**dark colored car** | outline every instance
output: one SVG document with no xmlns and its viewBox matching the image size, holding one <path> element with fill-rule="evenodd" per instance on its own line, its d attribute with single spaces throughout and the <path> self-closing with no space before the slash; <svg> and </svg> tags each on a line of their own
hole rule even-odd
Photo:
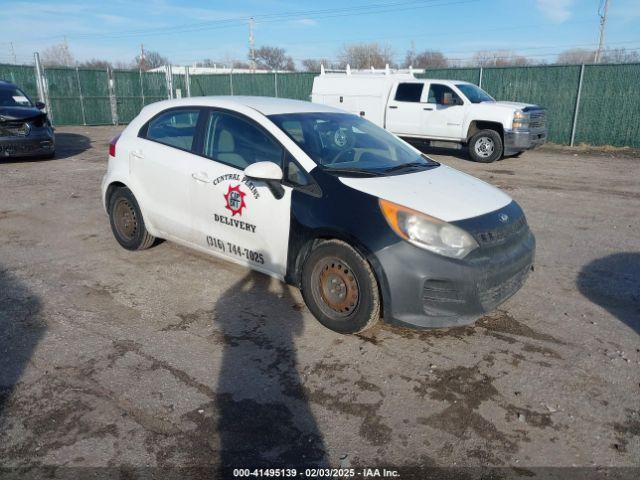
<svg viewBox="0 0 640 480">
<path fill-rule="evenodd" d="M 52 158 L 55 154 L 55 141 L 53 128 L 44 109 L 45 105 L 40 102 L 33 103 L 29 97 L 14 84 L 0 80 L 0 159 L 8 157 L 35 157 Z"/>
</svg>

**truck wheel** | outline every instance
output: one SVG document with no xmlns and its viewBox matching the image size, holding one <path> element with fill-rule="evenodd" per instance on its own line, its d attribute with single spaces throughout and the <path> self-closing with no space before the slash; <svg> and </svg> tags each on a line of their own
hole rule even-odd
<svg viewBox="0 0 640 480">
<path fill-rule="evenodd" d="M 377 280 L 367 261 L 355 250 L 344 242 L 337 240 L 329 240 L 321 243 L 310 253 L 303 266 L 301 288 L 303 296 L 308 308 L 324 326 L 336 332 L 346 334 L 358 333 L 370 328 L 380 320 L 380 298 Z"/>
<path fill-rule="evenodd" d="M 112 231 L 119 244 L 126 249 L 131 250 L 140 250 L 150 248 L 153 244 L 155 239 L 146 229 L 140 208 L 132 192 L 128 188 L 124 187 L 116 190 L 111 196 L 109 200 L 109 214 Z"/>
<path fill-rule="evenodd" d="M 486 129 L 478 132 L 471 138 L 468 144 L 469 154 L 474 161 L 484 163 L 490 163 L 502 157 L 503 152 L 503 144 L 499 133 L 494 130 Z"/>
</svg>

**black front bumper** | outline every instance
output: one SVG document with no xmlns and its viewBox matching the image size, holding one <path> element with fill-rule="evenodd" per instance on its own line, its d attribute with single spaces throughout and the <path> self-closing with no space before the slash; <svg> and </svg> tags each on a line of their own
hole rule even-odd
<svg viewBox="0 0 640 480">
<path fill-rule="evenodd" d="M 29 157 L 34 157 L 51 155 L 55 150 L 55 142 L 54 135 L 51 129 L 47 128 L 37 129 L 33 128 L 28 135 L 22 136 L 0 137 L 0 159 L 4 158 Z"/>
<path fill-rule="evenodd" d="M 386 247 L 375 253 L 378 264 L 384 273 L 383 292 L 385 322 L 395 323 L 421 327 L 447 327 L 465 325 L 473 322 L 505 301 L 522 287 L 533 264 L 535 252 L 535 240 L 519 207 L 513 202 L 506 208 L 457 224 L 474 235 L 481 246 L 462 260 L 451 259 L 424 250 L 404 241 Z M 509 221 L 506 225 L 499 224 L 498 215 L 505 212 L 509 213 Z"/>
</svg>

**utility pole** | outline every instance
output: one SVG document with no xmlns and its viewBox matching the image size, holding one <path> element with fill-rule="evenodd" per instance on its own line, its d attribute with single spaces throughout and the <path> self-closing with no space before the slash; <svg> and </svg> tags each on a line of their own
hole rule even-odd
<svg viewBox="0 0 640 480">
<path fill-rule="evenodd" d="M 63 49 L 63 59 L 65 66 L 69 67 L 70 66 L 70 52 L 69 50 L 68 43 L 66 35 L 64 36 Z"/>
<path fill-rule="evenodd" d="M 141 71 L 144 71 L 145 69 L 145 57 L 144 46 L 142 43 L 141 46 L 140 63 L 139 67 Z"/>
<path fill-rule="evenodd" d="M 602 6 L 602 2 L 597 14 L 600 16 L 600 32 L 599 45 L 594 58 L 594 63 L 599 63 L 601 59 L 603 48 L 604 50 L 605 36 L 605 32 L 608 12 L 610 0 L 604 0 L 604 8 L 601 14 Z"/>
<path fill-rule="evenodd" d="M 254 33 L 253 34 L 254 28 L 254 18 L 250 16 L 249 23 L 249 40 L 250 60 L 251 70 L 253 74 L 256 68 L 255 53 L 255 47 L 254 49 L 255 44 Z"/>
<path fill-rule="evenodd" d="M 9 42 L 10 50 L 10 54 L 12 61 L 13 65 L 17 64 L 16 56 L 14 47 L 13 42 Z"/>
</svg>

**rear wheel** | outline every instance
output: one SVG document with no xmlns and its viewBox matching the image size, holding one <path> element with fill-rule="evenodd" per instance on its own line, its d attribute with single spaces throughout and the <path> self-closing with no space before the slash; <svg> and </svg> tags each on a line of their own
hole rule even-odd
<svg viewBox="0 0 640 480">
<path fill-rule="evenodd" d="M 370 328 L 380 320 L 380 300 L 377 280 L 367 261 L 355 250 L 343 241 L 329 240 L 321 243 L 311 252 L 303 267 L 302 276 L 302 294 L 309 309 L 320 322 L 329 329 L 345 334 L 358 333 Z"/>
<path fill-rule="evenodd" d="M 503 151 L 503 144 L 499 133 L 494 130 L 485 129 L 478 132 L 471 138 L 468 144 L 469 154 L 474 161 L 484 163 L 490 163 L 501 158 Z"/>
<path fill-rule="evenodd" d="M 126 249 L 131 250 L 141 250 L 151 247 L 156 238 L 149 234 L 146 229 L 140 208 L 132 192 L 127 187 L 122 187 L 117 189 L 111 196 L 109 200 L 109 210 L 110 222 L 113 234 L 120 245 Z"/>
</svg>

